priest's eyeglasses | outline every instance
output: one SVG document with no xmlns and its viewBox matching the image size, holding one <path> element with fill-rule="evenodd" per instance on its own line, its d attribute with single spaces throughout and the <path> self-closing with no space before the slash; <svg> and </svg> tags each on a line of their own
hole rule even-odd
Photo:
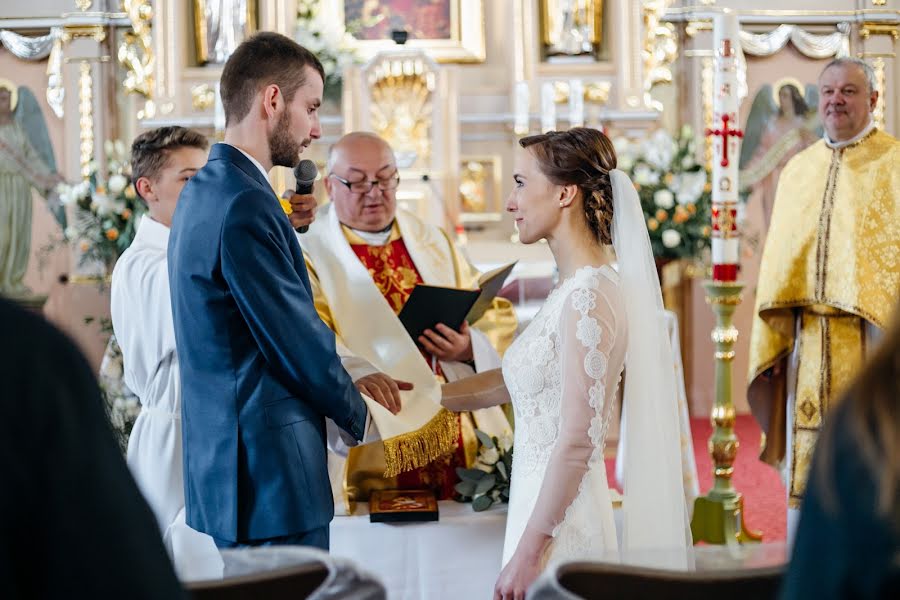
<svg viewBox="0 0 900 600">
<path fill-rule="evenodd" d="M 388 191 L 396 189 L 398 187 L 400 179 L 399 173 L 396 173 L 388 179 L 378 179 L 370 181 L 367 180 L 351 182 L 331 172 L 329 175 L 347 187 L 352 193 L 361 194 L 367 194 L 376 186 L 383 191 Z"/>
</svg>

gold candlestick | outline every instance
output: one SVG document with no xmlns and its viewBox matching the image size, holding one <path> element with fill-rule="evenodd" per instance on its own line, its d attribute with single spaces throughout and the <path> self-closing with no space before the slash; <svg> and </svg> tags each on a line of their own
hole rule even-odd
<svg viewBox="0 0 900 600">
<path fill-rule="evenodd" d="M 734 346 L 739 333 L 732 323 L 733 314 L 741 299 L 742 282 L 706 281 L 707 300 L 716 316 L 717 324 L 711 336 L 716 345 L 715 360 L 715 403 L 711 416 L 713 433 L 708 442 L 708 448 L 714 464 L 714 485 L 707 494 L 696 499 L 691 526 L 694 544 L 700 541 L 718 544 L 734 544 L 761 541 L 762 533 L 749 531 L 744 524 L 743 497 L 733 486 L 731 480 L 739 442 L 734 433 L 735 413 L 732 396 L 732 363 L 735 355 Z"/>
</svg>

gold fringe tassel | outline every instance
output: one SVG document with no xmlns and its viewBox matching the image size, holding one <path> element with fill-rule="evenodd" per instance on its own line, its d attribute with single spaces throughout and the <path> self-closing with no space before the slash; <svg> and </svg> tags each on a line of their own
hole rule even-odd
<svg viewBox="0 0 900 600">
<path fill-rule="evenodd" d="M 459 436 L 459 420 L 456 414 L 442 407 L 439 412 L 423 427 L 415 431 L 391 438 L 383 441 L 385 464 L 384 477 L 394 477 L 404 472 L 423 467 L 434 460 L 455 450 Z"/>
</svg>

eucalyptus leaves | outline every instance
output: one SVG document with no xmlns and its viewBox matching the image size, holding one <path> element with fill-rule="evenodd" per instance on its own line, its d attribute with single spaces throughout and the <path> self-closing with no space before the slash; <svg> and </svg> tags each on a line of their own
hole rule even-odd
<svg viewBox="0 0 900 600">
<path fill-rule="evenodd" d="M 471 502 L 476 512 L 487 510 L 496 502 L 508 503 L 509 497 L 513 453 L 511 436 L 500 438 L 490 436 L 479 430 L 475 430 L 480 444 L 474 468 L 470 469 L 457 468 L 456 472 L 461 480 L 454 488 L 459 495 L 458 501 Z"/>
</svg>

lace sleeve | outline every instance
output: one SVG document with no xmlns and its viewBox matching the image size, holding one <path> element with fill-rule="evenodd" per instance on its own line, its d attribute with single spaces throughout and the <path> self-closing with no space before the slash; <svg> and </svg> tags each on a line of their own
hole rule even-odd
<svg viewBox="0 0 900 600">
<path fill-rule="evenodd" d="M 551 536 L 564 519 L 566 512 L 578 493 L 582 480 L 595 460 L 603 469 L 602 456 L 608 420 L 607 399 L 612 402 L 624 361 L 625 333 L 618 292 L 613 281 L 602 278 L 599 284 L 574 290 L 563 306 L 559 327 L 559 343 L 561 363 L 561 382 L 559 435 L 551 454 L 537 501 L 527 528 Z"/>
</svg>

